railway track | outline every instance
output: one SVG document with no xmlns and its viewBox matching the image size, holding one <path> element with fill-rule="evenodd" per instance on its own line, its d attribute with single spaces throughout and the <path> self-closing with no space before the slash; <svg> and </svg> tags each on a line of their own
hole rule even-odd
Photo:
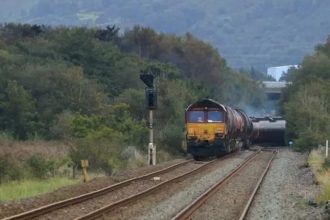
<svg viewBox="0 0 330 220">
<path fill-rule="evenodd" d="M 171 220 L 196 219 L 244 219 L 261 183 L 269 169 L 271 163 L 277 153 L 276 149 L 271 151 L 267 150 L 265 151 L 257 151 L 244 162 L 225 177 L 220 180 L 209 189 L 175 216 Z M 237 184 L 242 183 L 244 184 Z"/>
<path fill-rule="evenodd" d="M 111 213 L 119 208 L 125 207 L 127 205 L 156 192 L 161 189 L 171 184 L 182 180 L 189 179 L 189 177 L 194 175 L 209 167 L 216 162 L 225 160 L 227 158 L 234 157 L 235 153 L 221 158 L 220 160 L 214 160 L 206 162 L 198 162 L 190 160 L 182 163 L 176 164 L 162 170 L 151 173 L 124 181 L 96 191 L 51 204 L 35 209 L 13 216 L 8 217 L 3 220 L 16 219 L 46 219 L 93 219 L 103 216 L 107 213 Z M 245 159 L 243 166 L 241 163 L 240 167 L 247 166 L 248 162 L 252 160 L 260 154 L 260 151 L 256 151 Z M 103 202 L 99 202 L 106 197 L 107 199 Z M 109 197 L 111 197 L 113 201 L 109 202 Z M 245 207 L 247 213 L 248 207 Z M 153 179 L 157 176 L 156 181 Z M 89 206 L 85 204 L 89 202 Z M 128 190 L 128 193 L 123 193 Z"/>
<path fill-rule="evenodd" d="M 188 164 L 189 163 L 193 162 L 193 160 L 186 160 L 188 161 L 181 162 L 162 169 L 157 171 L 153 172 L 126 180 L 92 192 L 84 194 L 64 200 L 53 203 L 34 209 L 21 213 L 11 216 L 5 218 L 2 220 L 9 220 L 28 219 L 37 217 L 60 209 L 66 207 L 80 203 L 114 191 L 129 185 L 134 182 L 149 179 L 152 177 L 170 172 L 175 169 L 179 168 Z"/>
<path fill-rule="evenodd" d="M 58 219 L 62 218 L 69 219 L 92 219 L 112 210 L 146 196 L 158 190 L 171 183 L 181 180 L 201 171 L 202 170 L 207 168 L 219 160 L 215 160 L 204 162 L 198 162 L 191 160 L 176 164 L 162 170 L 151 173 L 124 181 L 96 191 L 47 205 L 22 213 L 12 216 L 4 218 L 3 220 L 29 219 L 33 218 L 38 219 Z M 92 211 L 84 209 L 89 205 L 83 205 L 88 202 L 96 205 L 90 208 Z M 133 188 L 136 192 L 132 194 L 125 195 L 125 191 L 131 192 Z M 105 204 L 100 203 L 101 198 L 107 198 Z M 228 155 L 220 159 L 221 160 L 234 156 L 232 155 Z M 73 206 L 78 206 L 75 211 L 71 212 Z M 113 197 L 113 201 L 109 204 L 109 197 Z M 127 190 L 128 186 L 131 189 Z"/>
<path fill-rule="evenodd" d="M 82 216 L 74 219 L 77 220 L 81 220 L 94 219 L 98 217 L 102 216 L 109 212 L 113 211 L 125 205 L 138 201 L 142 198 L 147 196 L 171 184 L 182 180 L 190 177 L 197 173 L 198 173 L 214 164 L 218 161 L 223 160 L 227 158 L 234 156 L 232 155 L 226 155 L 225 157 L 207 162 L 196 162 L 202 165 L 201 166 L 182 174 L 161 183 L 145 190 L 145 191 L 135 194 L 123 199 L 113 203 L 107 205 L 101 208 Z"/>
</svg>

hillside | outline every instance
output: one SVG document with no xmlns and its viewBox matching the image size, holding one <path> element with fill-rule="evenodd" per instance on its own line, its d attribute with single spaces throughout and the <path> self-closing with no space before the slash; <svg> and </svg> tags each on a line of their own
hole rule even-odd
<svg viewBox="0 0 330 220">
<path fill-rule="evenodd" d="M 139 76 L 142 70 L 156 77 L 158 107 L 155 116 L 155 139 L 161 155 L 160 160 L 170 154 L 181 154 L 184 150 L 180 147 L 184 136 L 182 129 L 184 122 L 184 110 L 190 103 L 201 98 L 210 97 L 239 108 L 251 107 L 257 109 L 264 109 L 263 102 L 264 98 L 261 92 L 258 83 L 228 67 L 225 60 L 214 48 L 190 34 L 179 37 L 157 33 L 149 28 L 135 27 L 119 37 L 117 28 L 71 28 L 61 27 L 53 28 L 35 25 L 21 25 L 7 24 L 0 27 L 0 140 L 52 140 L 56 140 L 70 143 L 70 160 L 79 165 L 81 158 L 88 158 L 94 169 L 100 168 L 109 173 L 127 166 L 130 149 L 144 151 L 147 139 L 145 95 L 145 88 Z M 0 155 L 0 181 L 24 178 L 32 173 L 19 173 L 16 177 L 12 175 L 13 169 L 20 170 L 21 164 L 14 164 L 14 159 Z M 47 163 L 39 158 L 32 158 L 32 163 L 36 160 L 42 164 Z M 7 167 L 14 167 L 9 171 L 4 173 Z M 39 176 L 47 175 L 47 170 Z"/>
<path fill-rule="evenodd" d="M 128 0 L 124 3 L 119 0 L 97 0 L 92 2 L 85 0 L 68 1 L 32 0 L 25 1 L 13 0 L 4 0 L 0 9 L 0 22 L 13 22 L 42 23 L 54 25 L 86 25 L 90 26 L 115 24 L 123 30 L 136 24 L 140 24 L 151 27 L 160 32 L 180 34 L 190 32 L 218 48 L 221 53 L 231 66 L 238 68 L 243 67 L 248 69 L 252 66 L 263 71 L 269 66 L 292 64 L 300 63 L 303 57 L 313 51 L 315 45 L 325 41 L 330 25 L 329 21 L 330 15 L 327 11 L 330 6 L 330 1 L 308 0 L 288 0 L 272 0 L 268 1 L 256 0 L 248 0 L 243 2 L 238 0 L 222 0 L 221 3 L 213 0 L 167 1 L 156 0 L 143 2 L 135 0 Z"/>
</svg>

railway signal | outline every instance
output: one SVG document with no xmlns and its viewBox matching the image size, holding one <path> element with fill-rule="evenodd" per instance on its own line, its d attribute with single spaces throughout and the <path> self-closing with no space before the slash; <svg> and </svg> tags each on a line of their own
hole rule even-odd
<svg viewBox="0 0 330 220">
<path fill-rule="evenodd" d="M 146 73 L 142 73 L 141 75 L 140 73 L 140 78 L 145 84 L 145 86 L 146 84 L 148 88 L 154 88 L 154 76 L 150 74 Z"/>
<path fill-rule="evenodd" d="M 155 110 L 157 107 L 157 91 L 156 93 L 155 89 L 151 89 L 147 88 L 146 91 L 146 105 L 147 109 L 151 110 Z"/>
<path fill-rule="evenodd" d="M 144 83 L 147 87 L 146 88 L 146 106 L 149 111 L 149 134 L 148 155 L 148 164 L 151 165 L 156 165 L 156 145 L 154 144 L 153 125 L 153 117 L 154 111 L 157 107 L 157 93 L 154 84 L 154 77 L 153 75 L 148 73 L 143 72 L 140 74 L 140 78 Z"/>
</svg>

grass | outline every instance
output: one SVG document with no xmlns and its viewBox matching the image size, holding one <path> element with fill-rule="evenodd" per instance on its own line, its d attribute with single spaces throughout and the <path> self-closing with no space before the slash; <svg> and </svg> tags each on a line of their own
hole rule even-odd
<svg viewBox="0 0 330 220">
<path fill-rule="evenodd" d="M 320 184 L 322 189 L 321 192 L 316 199 L 318 203 L 327 202 L 325 201 L 330 200 L 330 169 L 326 166 L 325 165 L 326 161 L 325 163 L 324 153 L 323 155 L 321 151 L 313 150 L 310 155 L 308 161 L 309 163 L 312 168 L 317 180 Z"/>
<path fill-rule="evenodd" d="M 5 183 L 0 185 L 0 202 L 18 200 L 25 198 L 31 197 L 49 192 L 53 191 L 61 187 L 74 184 L 82 180 L 75 180 L 65 177 L 56 177 L 45 180 L 32 180 L 16 181 Z"/>
</svg>

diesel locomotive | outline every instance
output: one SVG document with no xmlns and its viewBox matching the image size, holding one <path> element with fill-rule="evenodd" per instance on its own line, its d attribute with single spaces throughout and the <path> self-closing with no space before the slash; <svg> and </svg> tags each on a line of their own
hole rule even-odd
<svg viewBox="0 0 330 220">
<path fill-rule="evenodd" d="M 211 99 L 203 99 L 188 106 L 185 112 L 186 128 L 186 137 L 187 153 L 191 154 L 195 159 L 203 157 L 220 156 L 244 148 L 249 148 L 251 143 L 272 142 L 278 144 L 282 144 L 284 140 L 285 121 L 281 118 L 251 118 L 242 110 L 229 107 Z"/>
<path fill-rule="evenodd" d="M 203 99 L 188 106 L 186 110 L 186 132 L 187 152 L 194 156 L 195 158 L 199 157 L 218 156 L 229 153 L 243 147 L 248 148 L 253 127 L 251 121 L 244 111 L 237 109 L 233 109 L 228 106 L 223 105 L 211 99 Z"/>
</svg>

